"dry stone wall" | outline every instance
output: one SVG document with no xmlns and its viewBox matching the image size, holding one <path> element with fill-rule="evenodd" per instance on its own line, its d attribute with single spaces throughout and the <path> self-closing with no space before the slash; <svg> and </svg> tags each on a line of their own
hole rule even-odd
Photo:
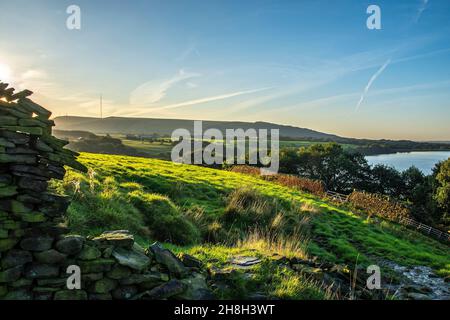
<svg viewBox="0 0 450 320">
<path fill-rule="evenodd" d="M 145 250 L 134 241 L 134 237 L 125 230 L 105 232 L 97 237 L 89 238 L 71 234 L 62 224 L 69 202 L 68 198 L 48 192 L 48 180 L 53 179 L 62 179 L 65 174 L 64 165 L 85 172 L 87 168 L 76 161 L 77 153 L 63 148 L 68 142 L 52 137 L 53 121 L 49 119 L 52 113 L 29 99 L 33 92 L 26 90 L 17 93 L 6 84 L 0 82 L 0 299 L 19 300 L 76 300 L 145 299 L 200 299 L 213 298 L 207 286 L 201 262 L 186 254 L 180 258 L 156 243 Z M 77 278 L 78 270 L 81 276 L 78 288 Z"/>
</svg>

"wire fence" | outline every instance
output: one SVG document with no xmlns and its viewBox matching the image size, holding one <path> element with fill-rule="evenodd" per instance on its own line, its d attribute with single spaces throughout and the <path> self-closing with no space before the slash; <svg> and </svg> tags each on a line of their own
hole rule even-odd
<svg viewBox="0 0 450 320">
<path fill-rule="evenodd" d="M 346 195 L 331 191 L 326 191 L 326 194 L 330 199 L 335 200 L 341 202 L 347 202 L 349 197 L 349 195 Z"/>
<path fill-rule="evenodd" d="M 402 218 L 402 223 L 415 228 L 425 234 L 427 234 L 439 239 L 450 241 L 450 235 L 447 233 L 424 224 L 415 220 L 408 218 L 404 218 L 403 220 Z"/>
</svg>

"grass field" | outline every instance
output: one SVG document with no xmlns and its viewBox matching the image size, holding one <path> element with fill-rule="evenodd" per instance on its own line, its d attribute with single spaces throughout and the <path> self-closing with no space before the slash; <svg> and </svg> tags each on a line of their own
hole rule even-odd
<svg viewBox="0 0 450 320">
<path fill-rule="evenodd" d="M 135 140 L 129 140 L 121 138 L 124 145 L 135 148 L 137 150 L 146 154 L 148 157 L 153 158 L 166 160 L 170 160 L 170 156 L 172 148 L 172 144 L 166 141 L 156 142 L 139 141 Z"/>
<path fill-rule="evenodd" d="M 136 234 L 140 243 L 147 244 L 155 240 L 168 243 L 176 250 L 185 250 L 208 263 L 224 264 L 231 256 L 244 253 L 250 250 L 263 259 L 264 263 L 259 266 L 254 281 L 244 281 L 242 292 L 223 293 L 225 298 L 238 297 L 248 291 L 250 286 L 267 282 L 267 277 L 275 275 L 276 281 L 264 289 L 274 297 L 293 298 L 331 298 L 326 289 L 308 279 L 288 275 L 290 271 L 271 263 L 270 256 L 274 253 L 290 256 L 315 257 L 323 262 L 363 266 L 384 261 L 391 261 L 404 266 L 429 266 L 440 276 L 450 276 L 450 253 L 447 246 L 398 225 L 385 221 L 375 221 L 363 215 L 354 214 L 350 209 L 339 207 L 308 194 L 263 180 L 253 176 L 189 165 L 182 165 L 155 159 L 89 154 L 84 153 L 78 159 L 91 169 L 88 174 L 82 174 L 69 170 L 63 182 L 57 182 L 52 186 L 60 192 L 71 195 L 73 201 L 68 211 L 68 224 L 75 232 L 89 235 L 98 233 L 106 229 L 128 229 Z"/>
<path fill-rule="evenodd" d="M 166 139 L 159 141 L 154 142 L 144 141 L 131 140 L 125 139 L 120 136 L 116 136 L 121 139 L 124 145 L 135 148 L 135 149 L 148 155 L 148 157 L 153 158 L 165 160 L 170 160 L 170 156 L 172 148 L 172 144 Z M 313 144 L 317 144 L 317 142 L 309 141 L 304 141 L 301 140 L 297 141 L 280 141 L 280 148 L 295 148 L 306 147 Z M 357 148 L 357 145 L 347 144 L 341 144 L 345 150 L 353 150 Z"/>
<path fill-rule="evenodd" d="M 284 140 L 280 141 L 280 148 L 295 148 L 306 147 L 311 145 L 320 143 L 321 142 L 311 141 L 306 141 L 302 140 L 296 141 L 282 141 Z M 342 143 L 340 144 L 346 151 L 355 149 L 359 146 L 353 144 L 349 144 Z"/>
</svg>

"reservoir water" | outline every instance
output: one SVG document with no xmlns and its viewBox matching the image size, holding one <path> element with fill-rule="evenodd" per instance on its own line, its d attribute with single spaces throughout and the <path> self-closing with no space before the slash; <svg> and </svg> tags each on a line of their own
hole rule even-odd
<svg viewBox="0 0 450 320">
<path fill-rule="evenodd" d="M 391 166 L 395 168 L 400 171 L 403 171 L 407 169 L 412 166 L 415 166 L 421 170 L 425 174 L 431 174 L 435 164 L 450 157 L 450 151 L 431 151 L 427 152 L 413 152 L 401 153 L 389 154 L 370 156 L 366 156 L 367 161 L 370 165 L 381 164 Z"/>
</svg>

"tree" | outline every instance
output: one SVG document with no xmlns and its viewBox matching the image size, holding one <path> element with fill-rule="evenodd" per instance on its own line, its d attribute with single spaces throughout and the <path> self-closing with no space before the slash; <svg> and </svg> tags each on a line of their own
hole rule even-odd
<svg viewBox="0 0 450 320">
<path fill-rule="evenodd" d="M 417 167 L 412 166 L 401 173 L 402 178 L 403 182 L 403 186 L 404 190 L 401 190 L 402 199 L 403 198 L 417 204 L 422 204 L 424 205 L 427 201 L 427 194 L 431 193 L 432 187 L 428 177 L 423 174 Z"/>
<path fill-rule="evenodd" d="M 298 150 L 289 149 L 283 150 L 280 154 L 280 172 L 293 174 L 297 174 L 303 177 L 320 180 L 324 182 L 328 189 L 343 192 L 350 192 L 355 188 L 363 187 L 367 180 L 370 169 L 364 157 L 361 154 L 345 152 L 341 145 L 334 143 L 328 143 L 324 144 L 314 144 L 307 147 L 303 147 Z"/>
<path fill-rule="evenodd" d="M 365 158 L 361 154 L 346 152 L 341 145 L 334 143 L 324 143 L 322 144 L 315 144 L 297 149 L 283 149 L 280 153 L 280 172 L 298 175 L 304 177 L 323 181 L 327 189 L 345 193 L 349 193 L 354 189 L 383 194 L 405 202 L 410 206 L 411 212 L 417 220 L 430 224 L 450 224 L 450 158 L 436 166 L 432 175 L 425 176 L 417 167 L 411 167 L 401 173 L 394 168 L 384 165 L 369 166 Z"/>
<path fill-rule="evenodd" d="M 449 222 L 450 218 L 450 158 L 445 161 L 438 164 L 435 169 L 436 174 L 435 178 L 436 186 L 433 198 L 436 201 L 437 205 L 442 212 L 441 217 L 442 222 Z"/>
<path fill-rule="evenodd" d="M 283 173 L 290 174 L 298 174 L 298 166 L 299 158 L 297 150 L 293 148 L 285 148 L 287 149 L 282 149 L 280 152 L 280 166 L 279 171 Z"/>
<path fill-rule="evenodd" d="M 390 196 L 400 198 L 404 189 L 404 185 L 401 173 L 394 168 L 389 166 L 378 164 L 373 167 L 371 171 L 371 180 L 370 185 L 371 192 L 379 193 Z"/>
</svg>

